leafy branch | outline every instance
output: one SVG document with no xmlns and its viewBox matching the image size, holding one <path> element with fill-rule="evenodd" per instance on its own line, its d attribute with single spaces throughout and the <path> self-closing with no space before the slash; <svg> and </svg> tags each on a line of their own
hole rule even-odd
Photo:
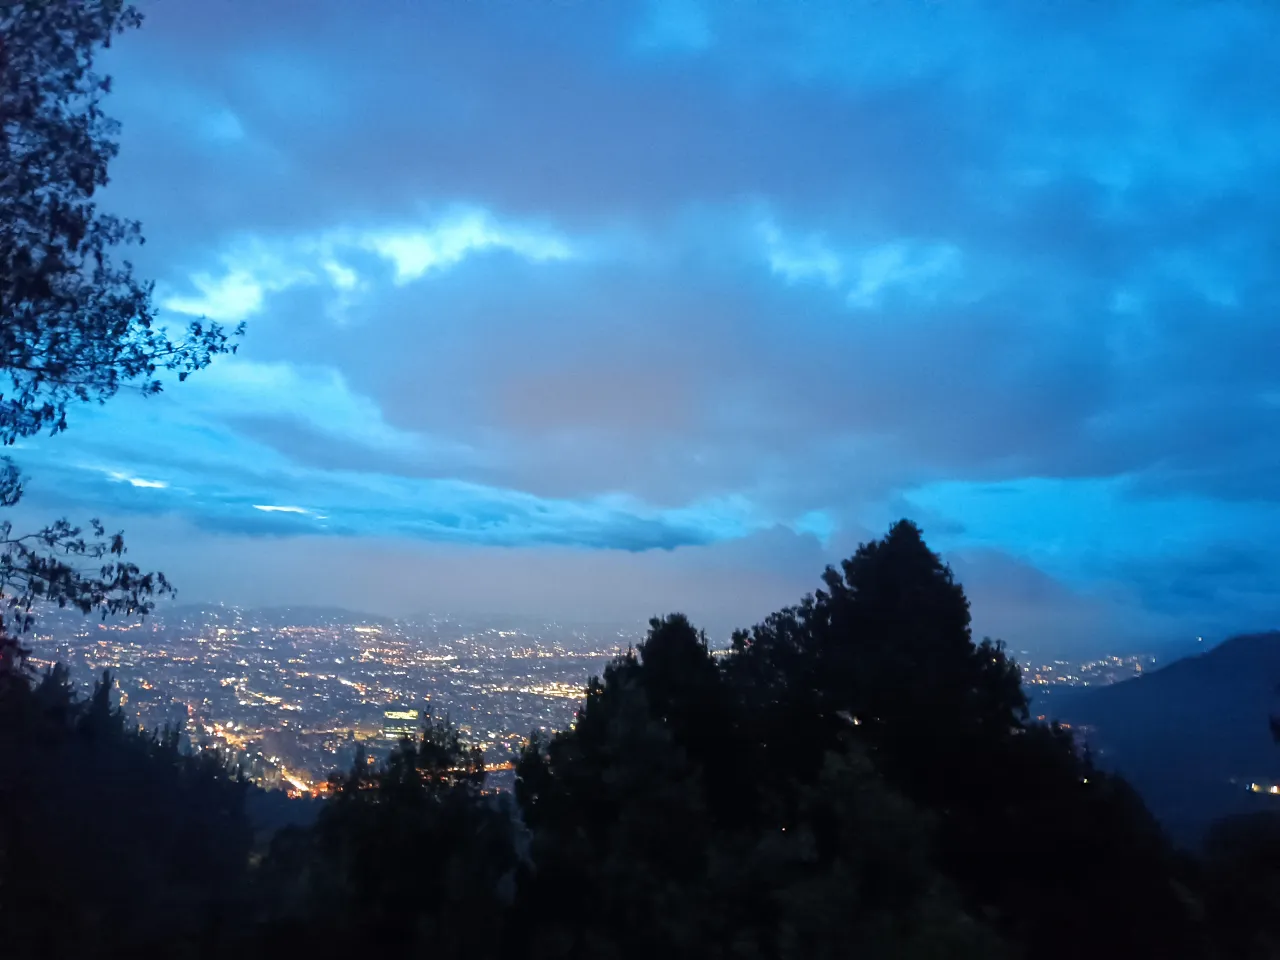
<svg viewBox="0 0 1280 960">
<path fill-rule="evenodd" d="M 108 534 L 99 519 L 90 520 L 87 529 L 61 519 L 34 532 L 15 535 L 11 520 L 0 523 L 0 629 L 19 634 L 28 631 L 34 622 L 34 606 L 41 602 L 53 603 L 61 608 L 72 607 L 86 614 L 98 610 L 104 617 L 109 614 L 144 614 L 151 611 L 156 597 L 174 593 L 171 585 L 162 573 L 143 573 L 136 565 L 124 560 L 126 549 L 122 533 Z M 0 506 L 14 506 L 22 495 L 21 477 L 15 465 L 5 457 L 0 472 Z"/>
</svg>

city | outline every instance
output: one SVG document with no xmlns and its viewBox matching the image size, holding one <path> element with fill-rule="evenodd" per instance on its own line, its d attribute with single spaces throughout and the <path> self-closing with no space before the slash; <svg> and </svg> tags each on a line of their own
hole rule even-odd
<svg viewBox="0 0 1280 960">
<path fill-rule="evenodd" d="M 609 660 L 643 639 L 645 624 L 579 624 L 507 617 L 468 618 L 429 615 L 394 621 L 320 609 L 243 610 L 231 607 L 187 607 L 164 611 L 143 621 L 101 622 L 65 613 L 46 618 L 27 640 L 32 668 L 43 671 L 58 662 L 68 665 L 75 683 L 87 688 L 108 669 L 118 685 L 119 703 L 131 721 L 148 730 L 180 725 L 190 744 L 217 747 L 260 787 L 283 790 L 293 796 L 324 795 L 330 772 L 349 769 L 359 750 L 375 762 L 431 715 L 450 719 L 466 742 L 483 749 L 491 787 L 510 787 L 512 762 L 531 732 L 562 730 L 570 724 L 590 677 L 601 673 Z M 1116 655 L 1078 664 L 1062 660 L 1041 662 L 1028 651 L 1017 651 L 1024 679 L 1034 695 L 1058 687 L 1105 685 L 1140 674 L 1156 660 L 1147 654 Z"/>
<path fill-rule="evenodd" d="M 483 749 L 494 785 L 504 784 L 514 755 L 532 730 L 549 731 L 568 726 L 589 676 L 600 673 L 609 659 L 643 636 L 640 627 L 596 627 L 596 633 L 556 623 L 492 624 L 439 617 L 390 623 L 340 613 L 188 608 L 140 621 L 113 624 L 64 616 L 47 622 L 27 639 L 32 667 L 42 671 L 57 662 L 69 665 L 74 681 L 85 686 L 109 669 L 119 686 L 119 703 L 133 721 L 150 730 L 180 724 L 191 743 L 219 747 L 257 784 L 299 795 L 323 793 L 330 772 L 349 768 L 360 747 L 372 761 L 384 756 L 406 731 L 417 728 L 430 713 L 451 720 L 466 741 Z"/>
</svg>

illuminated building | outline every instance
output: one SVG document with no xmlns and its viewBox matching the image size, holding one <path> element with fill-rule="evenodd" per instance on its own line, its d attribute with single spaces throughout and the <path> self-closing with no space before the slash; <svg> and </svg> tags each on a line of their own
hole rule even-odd
<svg viewBox="0 0 1280 960">
<path fill-rule="evenodd" d="M 420 728 L 419 711 L 415 710 L 390 710 L 385 712 L 382 733 L 383 739 L 394 741 L 398 741 L 406 737 L 416 738 Z"/>
</svg>

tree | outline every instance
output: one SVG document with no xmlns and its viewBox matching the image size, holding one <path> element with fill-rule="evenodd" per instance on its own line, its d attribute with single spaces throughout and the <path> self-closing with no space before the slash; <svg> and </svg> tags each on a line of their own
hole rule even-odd
<svg viewBox="0 0 1280 960">
<path fill-rule="evenodd" d="M 452 724 L 431 718 L 417 740 L 403 739 L 384 764 L 372 767 L 361 753 L 349 773 L 331 777 L 333 791 L 314 828 L 285 830 L 273 843 L 258 882 L 260 916 L 250 938 L 267 956 L 285 947 L 332 955 L 371 944 L 445 957 L 496 957 L 500 946 L 501 917 L 513 893 L 518 862 L 514 818 L 500 800 L 482 792 L 485 775 L 482 751 L 464 746 Z"/>
<path fill-rule="evenodd" d="M 169 937 L 198 937 L 242 879 L 250 836 L 243 812 L 243 785 L 214 755 L 184 753 L 177 730 L 151 735 L 129 730 L 111 700 L 111 680 L 105 676 L 87 704 L 74 697 L 65 670 L 56 670 L 38 682 L 24 670 L 16 637 L 31 626 L 34 604 L 45 602 L 105 613 L 147 612 L 169 582 L 124 560 L 124 541 L 95 520 L 82 527 L 63 519 L 26 534 L 0 520 L 0 770 L 0 904 L 13 948 L 39 955 L 115 955 L 127 945 L 142 953 L 161 953 Z M 122 0 L 8 0 L 0 11 L 0 444 L 65 429 L 72 404 L 105 401 L 126 387 L 150 395 L 161 390 L 160 372 L 175 372 L 179 380 L 230 350 L 238 332 L 198 322 L 173 335 L 153 316 L 151 286 L 136 279 L 129 261 L 114 260 L 116 249 L 142 240 L 139 224 L 98 211 L 95 195 L 106 183 L 119 128 L 102 110 L 111 80 L 95 71 L 95 57 L 115 36 L 140 24 L 141 15 Z M 0 508 L 13 508 L 23 496 L 23 480 L 16 464 L 0 457 Z"/>
<path fill-rule="evenodd" d="M 1032 957 L 1075 957 L 1089 951 L 1095 929 L 1104 928 L 1116 950 L 1166 956 L 1200 956 L 1203 947 L 1185 891 L 1182 865 L 1154 820 L 1127 784 L 1094 768 L 1066 730 L 1027 723 L 1027 702 L 1016 665 L 997 643 L 972 639 L 968 601 L 949 569 L 927 546 L 918 527 L 903 520 L 824 576 L 824 589 L 750 630 L 738 632 L 726 670 L 761 743 L 769 774 L 813 782 L 821 754 L 849 734 L 864 748 L 890 786 L 936 818 L 937 863 L 959 890 L 969 910 L 988 919 Z M 1087 915 L 1098 927 L 1079 924 Z"/>
<path fill-rule="evenodd" d="M 65 429 L 68 404 L 81 401 L 105 401 L 126 384 L 151 394 L 162 390 L 158 370 L 176 371 L 180 380 L 234 346 L 220 326 L 194 322 L 177 341 L 156 321 L 151 302 L 152 287 L 135 279 L 130 263 L 112 261 L 113 248 L 142 240 L 139 224 L 97 211 L 94 192 L 108 182 L 108 164 L 118 153 L 118 124 L 103 113 L 102 99 L 110 90 L 110 79 L 94 71 L 95 52 L 117 35 L 142 24 L 142 14 L 123 0 L 17 0 L 0 8 L 0 122 L 0 318 L 0 363 L 12 391 L 0 401 L 0 439 L 6 444 L 48 428 L 55 433 Z"/>
<path fill-rule="evenodd" d="M 86 614 L 98 609 L 105 613 L 147 613 L 151 608 L 151 598 L 171 592 L 170 584 L 162 573 L 144 573 L 134 564 L 124 561 L 125 545 L 121 532 L 108 536 L 102 523 L 96 519 L 89 521 L 87 531 L 63 518 L 35 532 L 24 534 L 15 533 L 11 520 L 0 521 L 0 656 L 5 652 L 6 626 L 18 634 L 31 627 L 35 605 L 42 601 L 75 608 Z M 22 494 L 22 480 L 15 465 L 6 458 L 0 458 L 0 508 L 16 506 Z M 17 643 L 10 641 L 9 648 L 14 649 Z"/>
<path fill-rule="evenodd" d="M 6 957 L 175 955 L 174 945 L 202 943 L 244 908 L 240 900 L 251 835 L 243 804 L 247 784 L 215 752 L 182 750 L 177 730 L 148 733 L 130 728 L 115 703 L 112 677 L 105 673 L 88 700 L 75 695 L 66 668 L 58 666 L 32 684 L 24 676 L 0 675 L 0 862 L 0 924 L 5 930 Z"/>
<path fill-rule="evenodd" d="M 735 865 L 729 898 L 753 904 L 738 921 L 749 930 L 755 918 L 767 918 L 767 926 L 754 932 L 763 954 L 818 960 L 850 956 L 979 958 L 995 960 L 1008 952 L 992 931 L 964 912 L 951 884 L 937 869 L 934 854 L 934 819 L 887 786 L 863 749 L 847 733 L 837 747 L 826 755 L 818 780 L 795 788 L 795 806 L 787 828 L 764 833 L 744 866 Z M 765 902 L 751 902 L 766 890 Z M 856 954 L 848 945 L 859 944 Z"/>
<path fill-rule="evenodd" d="M 860 749 L 844 743 L 826 755 L 812 784 L 765 769 L 741 734 L 745 727 L 703 636 L 681 614 L 651 621 L 647 640 L 606 668 L 603 680 L 593 680 L 574 726 L 546 741 L 534 737 L 517 766 L 517 797 L 532 833 L 530 874 L 521 888 L 512 929 L 522 931 L 521 949 L 531 957 L 649 958 L 654 956 L 753 957 L 992 957 L 996 940 L 963 912 L 929 859 L 929 825 L 909 803 L 889 792 Z M 573 890 L 574 910 L 568 915 L 560 907 L 566 890 Z"/>
<path fill-rule="evenodd" d="M 240 333 L 198 321 L 173 334 L 154 317 L 151 285 L 135 278 L 130 262 L 112 259 L 116 248 L 143 241 L 139 224 L 98 210 L 94 194 L 108 182 L 108 167 L 118 150 L 118 125 L 102 110 L 111 80 L 95 71 L 95 55 L 118 35 L 141 24 L 142 14 L 123 0 L 12 0 L 0 6 L 0 301 L 0 442 L 6 445 L 47 430 L 55 435 L 66 428 L 68 408 L 76 402 L 104 402 L 125 387 L 150 395 L 162 390 L 161 371 L 175 372 L 179 380 L 207 365 L 216 355 L 236 350 L 232 339 Z M 29 626 L 32 602 L 46 600 L 88 611 L 146 612 L 152 595 L 168 591 L 167 581 L 123 561 L 124 545 L 120 535 L 110 537 L 96 520 L 85 529 L 62 520 L 34 533 L 16 536 L 9 522 L 0 523 L 0 595 L 9 611 L 8 624 L 17 633 Z M 22 495 L 21 476 L 7 458 L 0 467 L 0 507 L 13 507 Z"/>
<path fill-rule="evenodd" d="M 535 958 L 586 956 L 605 958 L 703 955 L 716 908 L 707 900 L 706 877 L 712 826 L 699 771 L 652 710 L 629 656 L 607 669 L 604 681 L 593 683 L 573 729 L 559 733 L 545 744 L 534 738 L 517 763 L 517 796 L 532 836 L 530 849 L 533 869 L 522 884 L 513 929 L 522 931 L 526 955 Z M 560 905 L 571 889 L 575 908 L 566 913 Z"/>
<path fill-rule="evenodd" d="M 1224 955 L 1245 960 L 1272 958 L 1280 955 L 1280 812 L 1270 810 L 1228 817 L 1214 824 L 1205 838 L 1205 865 L 1208 911 Z"/>
</svg>

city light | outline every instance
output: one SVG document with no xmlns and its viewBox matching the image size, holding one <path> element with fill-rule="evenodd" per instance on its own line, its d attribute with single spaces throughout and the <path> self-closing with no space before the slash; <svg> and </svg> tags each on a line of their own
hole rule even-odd
<svg viewBox="0 0 1280 960">
<path fill-rule="evenodd" d="M 116 675 L 128 715 L 147 730 L 182 722 L 192 746 L 207 745 L 219 749 L 257 784 L 300 796 L 324 793 L 331 772 L 350 769 L 360 747 L 374 763 L 405 737 L 418 737 L 428 717 L 450 720 L 468 744 L 484 750 L 486 770 L 502 781 L 530 733 L 571 729 L 589 677 L 601 674 L 609 659 L 643 639 L 643 624 L 596 633 L 589 628 L 561 623 L 479 624 L 443 617 L 379 626 L 301 610 L 288 623 L 226 607 L 167 623 L 162 617 L 148 619 L 145 633 L 134 623 L 89 627 L 70 617 L 42 626 L 33 639 L 33 666 L 67 662 L 86 686 L 106 668 Z M 1038 660 L 1020 653 L 1024 683 L 1043 686 L 1103 685 L 1139 675 L 1155 661 L 1147 654 L 1115 655 L 1083 663 Z M 1252 792 L 1280 794 L 1280 785 L 1252 784 Z M 845 722 L 859 726 L 867 719 L 848 715 Z"/>
<path fill-rule="evenodd" d="M 136 622 L 87 626 L 80 619 L 54 617 L 33 635 L 33 667 L 65 662 L 86 687 L 107 668 L 116 676 L 129 717 L 146 730 L 182 723 L 191 747 L 215 747 L 260 786 L 298 796 L 325 795 L 330 773 L 350 769 L 359 747 L 374 763 L 405 736 L 418 737 L 428 716 L 451 720 L 467 743 L 483 748 L 486 771 L 502 782 L 529 733 L 568 728 L 591 675 L 599 675 L 610 658 L 642 638 L 642 624 L 616 630 L 595 641 L 587 628 L 533 622 L 495 627 L 442 617 L 378 627 L 304 611 L 285 624 L 260 615 L 223 607 L 202 616 L 148 619 L 145 635 Z"/>
</svg>

